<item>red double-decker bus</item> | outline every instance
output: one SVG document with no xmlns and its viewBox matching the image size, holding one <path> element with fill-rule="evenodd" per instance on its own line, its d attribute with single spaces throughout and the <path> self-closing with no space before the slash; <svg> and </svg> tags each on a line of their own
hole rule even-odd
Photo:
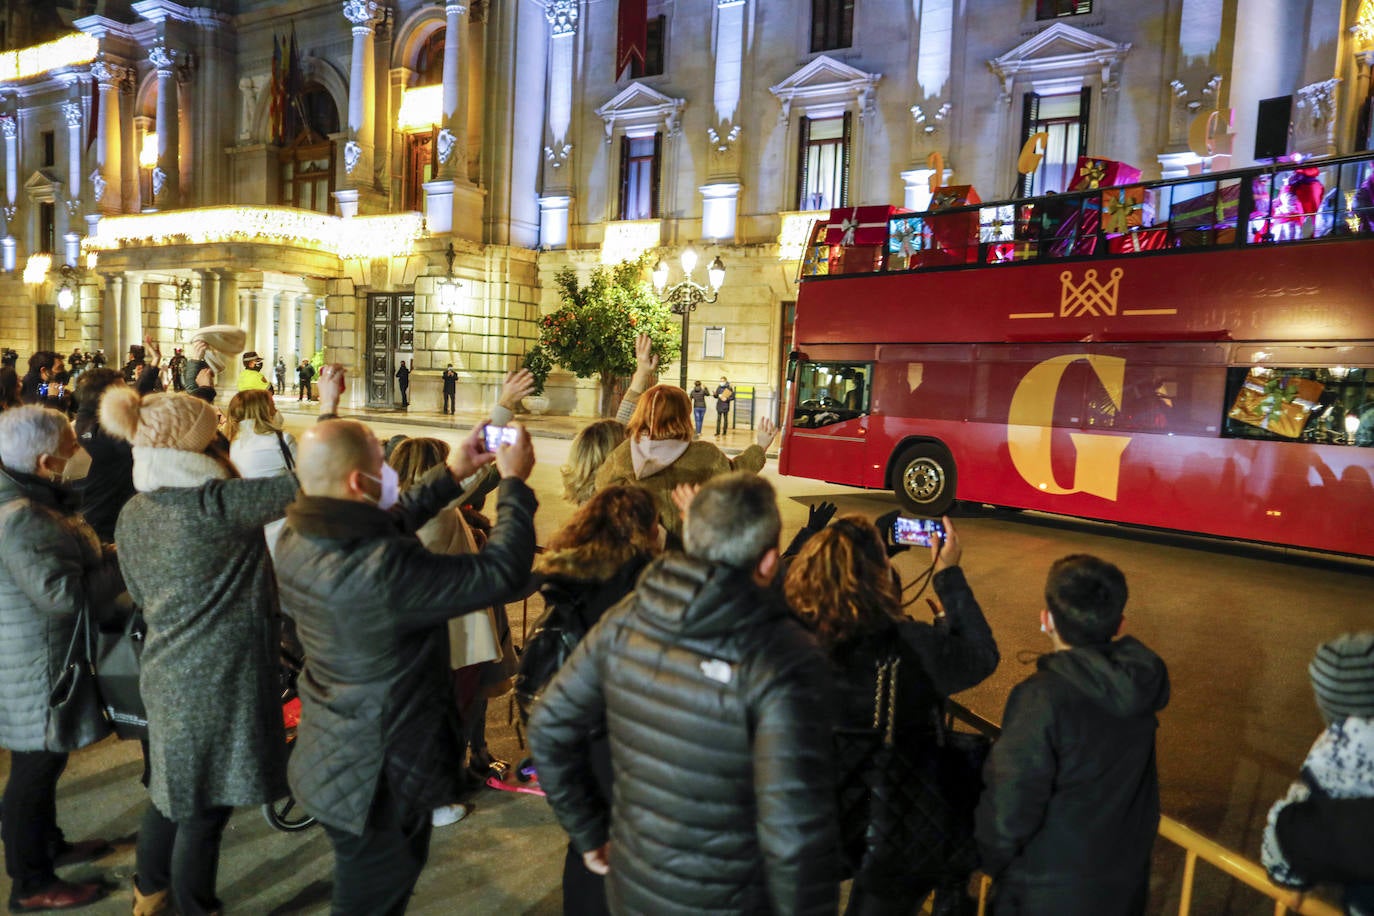
<svg viewBox="0 0 1374 916">
<path fill-rule="evenodd" d="M 1238 171 L 912 214 L 869 208 L 833 211 L 811 235 L 799 289 L 780 473 L 891 491 L 909 512 L 936 516 L 960 500 L 1374 557 L 1374 157 L 1366 156 Z M 1305 183 L 1301 207 L 1292 207 L 1295 186 Z"/>
</svg>

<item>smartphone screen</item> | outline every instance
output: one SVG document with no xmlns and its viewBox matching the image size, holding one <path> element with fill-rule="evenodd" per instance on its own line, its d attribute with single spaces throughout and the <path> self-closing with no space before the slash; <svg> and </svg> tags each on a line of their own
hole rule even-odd
<svg viewBox="0 0 1374 916">
<path fill-rule="evenodd" d="M 486 450 L 495 453 L 502 444 L 515 445 L 517 433 L 515 427 L 486 425 L 484 429 Z"/>
<path fill-rule="evenodd" d="M 898 517 L 893 523 L 892 540 L 895 544 L 918 546 L 929 546 L 938 539 L 943 539 L 944 533 L 943 526 L 939 520 L 934 519 Z"/>
</svg>

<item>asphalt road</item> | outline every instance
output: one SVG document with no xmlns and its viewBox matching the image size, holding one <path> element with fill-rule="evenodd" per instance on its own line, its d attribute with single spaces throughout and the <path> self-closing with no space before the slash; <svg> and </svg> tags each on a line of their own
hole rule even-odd
<svg viewBox="0 0 1374 916">
<path fill-rule="evenodd" d="M 1032 672 L 1034 656 L 1048 647 L 1037 625 L 1044 571 L 1059 555 L 1092 552 L 1120 565 L 1131 587 L 1125 628 L 1161 654 L 1171 669 L 1173 699 L 1161 717 L 1158 750 L 1164 812 L 1255 860 L 1266 812 L 1292 779 L 1321 726 L 1305 672 L 1316 644 L 1340 632 L 1369 627 L 1374 565 L 1075 521 L 1035 514 L 985 511 L 955 519 L 965 547 L 964 567 L 998 639 L 1003 661 L 990 679 L 958 698 L 972 709 L 997 722 L 1010 687 Z M 560 913 L 559 877 L 565 844 L 542 799 L 484 790 L 468 820 L 436 831 L 430 862 L 410 910 L 415 913 Z M 318 829 L 291 835 L 273 832 L 255 811 L 236 812 L 226 837 L 218 887 L 230 911 L 244 913 L 326 913 L 331 859 L 328 843 Z M 85 910 L 92 913 L 127 913 L 133 837 L 146 797 L 139 783 L 138 747 L 109 740 L 75 755 L 59 788 L 59 818 L 71 837 L 123 837 L 116 854 L 67 876 L 103 873 L 122 885 L 117 897 Z M 808 504 L 821 498 L 837 502 L 841 512 L 875 517 L 893 508 L 891 495 L 776 476 L 786 538 L 805 521 Z M 569 516 L 558 474 L 569 442 L 541 437 L 535 440 L 539 463 L 531 481 L 542 502 L 536 521 L 541 543 Z M 1206 914 L 1273 912 L 1260 896 L 1202 866 L 1193 911 Z M 1152 883 L 1151 912 L 1176 912 L 1183 857 L 1160 841 Z M 489 737 L 496 751 L 519 756 L 506 701 L 496 701 L 489 716 Z M 898 569 L 909 581 L 930 561 L 914 550 L 897 558 Z M 437 431 L 377 422 L 377 433 L 434 435 Z M 518 633 L 522 608 L 510 609 Z M 531 624 L 539 608 L 530 603 Z"/>
</svg>

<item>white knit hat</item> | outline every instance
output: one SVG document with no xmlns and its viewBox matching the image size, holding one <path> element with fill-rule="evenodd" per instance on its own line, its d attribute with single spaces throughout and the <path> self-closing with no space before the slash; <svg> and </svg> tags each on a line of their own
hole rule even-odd
<svg viewBox="0 0 1374 916">
<path fill-rule="evenodd" d="M 223 372 L 229 362 L 229 358 L 243 351 L 246 345 L 246 332 L 241 328 L 230 325 L 210 325 L 195 331 L 191 337 L 191 341 L 202 341 L 206 344 L 205 361 L 217 375 Z"/>
<path fill-rule="evenodd" d="M 157 393 L 141 398 L 134 389 L 122 385 L 110 387 L 101 398 L 99 416 L 101 427 L 136 447 L 163 448 L 202 453 L 216 436 L 218 420 L 214 407 L 203 400 L 181 393 Z"/>
</svg>

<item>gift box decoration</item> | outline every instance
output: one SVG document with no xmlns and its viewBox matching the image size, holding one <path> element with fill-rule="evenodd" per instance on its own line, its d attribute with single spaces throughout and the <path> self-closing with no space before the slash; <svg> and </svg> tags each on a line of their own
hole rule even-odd
<svg viewBox="0 0 1374 916">
<path fill-rule="evenodd" d="M 888 254 L 908 257 L 929 247 L 929 240 L 926 233 L 925 220 L 919 216 L 906 216 L 895 218 L 889 221 L 888 234 Z"/>
<path fill-rule="evenodd" d="M 1004 206 L 985 207 L 980 210 L 980 241 L 984 243 L 1008 242 L 1014 239 L 1015 224 L 1014 205 L 1002 205 Z"/>
<path fill-rule="evenodd" d="M 1233 182 L 1200 195 L 1180 201 L 1176 201 L 1171 208 L 1171 221 L 1176 228 L 1204 227 L 1225 223 L 1233 224 L 1238 214 L 1240 187 L 1239 183 Z"/>
<path fill-rule="evenodd" d="M 829 274 L 829 263 L 831 246 L 824 244 L 810 245 L 805 249 L 801 267 L 801 276 L 805 277 L 814 276 L 824 276 Z"/>
<path fill-rule="evenodd" d="M 867 273 L 881 271 L 883 264 L 883 246 L 875 245 L 856 245 L 852 246 L 835 246 L 831 248 L 830 274 L 846 274 Z"/>
<path fill-rule="evenodd" d="M 1141 226 L 1144 221 L 1145 199 L 1145 188 L 1137 185 L 1106 190 L 1102 195 L 1103 227 L 1106 232 L 1114 234 L 1124 233 Z"/>
<path fill-rule="evenodd" d="M 978 205 L 982 200 L 972 185 L 951 185 L 940 187 L 933 192 L 930 204 L 930 210 L 946 209 L 956 207 Z"/>
<path fill-rule="evenodd" d="M 926 222 L 930 235 L 930 248 L 943 253 L 939 258 L 927 259 L 924 263 L 956 264 L 977 262 L 979 253 L 979 214 L 976 210 L 942 214 L 927 214 Z"/>
<path fill-rule="evenodd" d="M 906 210 L 888 205 L 832 208 L 823 239 L 827 244 L 847 247 L 852 245 L 871 246 L 885 246 L 887 241 L 888 221 L 893 215 L 911 212 Z"/>
<path fill-rule="evenodd" d="M 1318 406 L 1325 386 L 1319 381 L 1263 372 L 1251 372 L 1247 377 L 1228 415 L 1233 420 L 1260 428 L 1279 436 L 1295 439 L 1300 436 L 1313 412 Z"/>
<path fill-rule="evenodd" d="M 1161 250 L 1168 247 L 1168 234 L 1165 228 L 1150 228 L 1148 229 L 1135 229 L 1122 234 L 1108 236 L 1108 250 L 1114 254 L 1126 254 L 1147 251 Z"/>
<path fill-rule="evenodd" d="M 1139 181 L 1142 172 L 1133 166 L 1118 161 L 1097 157 L 1079 156 L 1069 191 L 1095 190 L 1096 188 L 1130 184 Z"/>
</svg>

